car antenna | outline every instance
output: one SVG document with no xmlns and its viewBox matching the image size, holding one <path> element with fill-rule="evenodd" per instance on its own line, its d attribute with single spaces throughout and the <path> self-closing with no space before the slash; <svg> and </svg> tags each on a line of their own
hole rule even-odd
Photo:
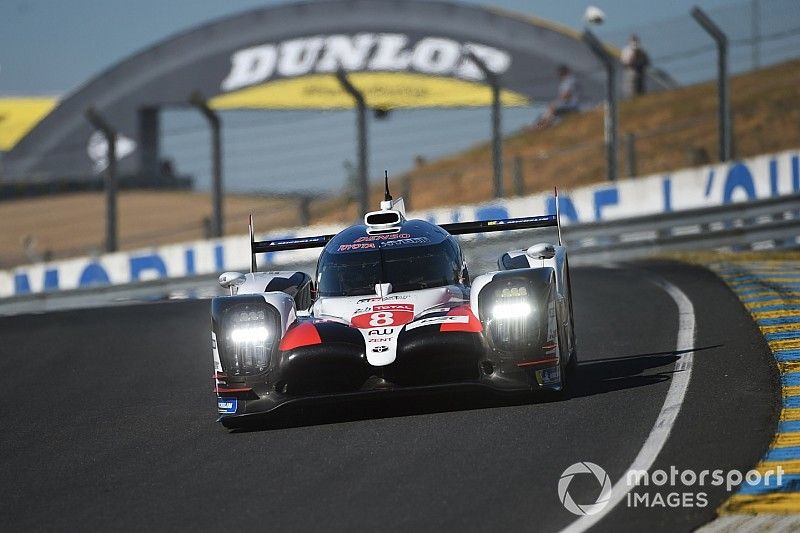
<svg viewBox="0 0 800 533">
<path fill-rule="evenodd" d="M 393 208 L 392 201 L 392 197 L 389 191 L 388 178 L 388 170 L 385 170 L 385 188 L 384 201 L 380 203 L 381 210 L 389 210 Z"/>
</svg>

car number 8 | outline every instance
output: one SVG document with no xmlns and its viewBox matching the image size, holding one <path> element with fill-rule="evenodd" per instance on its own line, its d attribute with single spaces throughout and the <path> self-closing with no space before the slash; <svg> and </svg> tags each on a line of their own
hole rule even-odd
<svg viewBox="0 0 800 533">
<path fill-rule="evenodd" d="M 389 326 L 394 323 L 393 314 L 392 312 L 376 312 L 371 315 L 369 324 L 373 327 L 378 327 Z"/>
</svg>

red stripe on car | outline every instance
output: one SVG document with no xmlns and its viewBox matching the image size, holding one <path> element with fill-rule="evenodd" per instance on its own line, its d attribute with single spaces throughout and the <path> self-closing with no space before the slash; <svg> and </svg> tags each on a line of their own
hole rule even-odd
<svg viewBox="0 0 800 533">
<path fill-rule="evenodd" d="M 321 338 L 315 326 L 312 323 L 306 322 L 297 325 L 288 330 L 286 334 L 280 343 L 279 348 L 282 351 L 288 351 L 300 347 L 321 344 Z"/>
<path fill-rule="evenodd" d="M 547 359 L 522 361 L 517 363 L 517 367 L 523 367 L 543 365 L 553 364 L 558 362 L 558 358 L 549 358 Z"/>
<path fill-rule="evenodd" d="M 482 332 L 482 326 L 479 320 L 475 316 L 468 305 L 462 305 L 451 309 L 446 316 L 464 316 L 468 317 L 467 322 L 446 322 L 441 324 L 440 329 L 441 332 Z"/>
</svg>

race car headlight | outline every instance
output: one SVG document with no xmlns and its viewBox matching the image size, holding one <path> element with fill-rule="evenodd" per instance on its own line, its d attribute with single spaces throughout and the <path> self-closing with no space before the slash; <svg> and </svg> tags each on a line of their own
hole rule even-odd
<svg viewBox="0 0 800 533">
<path fill-rule="evenodd" d="M 252 323 L 262 321 L 266 319 L 266 313 L 264 309 L 257 310 L 253 310 L 248 306 L 242 310 L 236 309 L 232 310 L 230 317 L 231 323 Z"/>
<path fill-rule="evenodd" d="M 235 343 L 239 344 L 246 343 L 251 343 L 255 344 L 262 343 L 268 339 L 269 331 L 266 327 L 260 326 L 254 327 L 240 327 L 232 330 L 230 334 L 231 340 Z"/>
<path fill-rule="evenodd" d="M 239 376 L 257 374 L 265 371 L 276 348 L 280 321 L 279 315 L 276 309 L 263 301 L 253 300 L 228 306 L 221 314 L 220 321 L 221 331 L 217 338 L 223 340 L 220 344 L 220 355 L 225 372 L 233 376 Z"/>
<path fill-rule="evenodd" d="M 542 329 L 541 320 L 542 293 L 544 287 L 539 283 L 535 273 L 511 273 L 498 276 L 481 290 L 479 298 L 479 305 L 486 324 L 486 332 L 491 345 L 502 354 L 531 353 L 539 343 L 539 337 Z"/>
<path fill-rule="evenodd" d="M 531 315 L 534 311 L 533 304 L 528 295 L 528 288 L 524 286 L 508 286 L 494 292 L 494 302 L 490 309 L 491 320 L 490 325 L 494 341 L 504 349 L 510 350 L 517 346 L 527 344 L 531 329 L 529 325 L 531 321 Z"/>
<path fill-rule="evenodd" d="M 493 318 L 502 320 L 519 318 L 520 319 L 526 319 L 533 311 L 531 304 L 525 301 L 509 302 L 503 302 L 501 301 L 492 308 L 491 313 Z"/>
</svg>

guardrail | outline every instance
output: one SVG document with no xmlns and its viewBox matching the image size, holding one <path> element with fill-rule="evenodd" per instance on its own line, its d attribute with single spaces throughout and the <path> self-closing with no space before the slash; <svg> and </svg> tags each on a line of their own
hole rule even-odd
<svg viewBox="0 0 800 533">
<path fill-rule="evenodd" d="M 566 225 L 563 232 L 573 265 L 630 260 L 654 256 L 666 252 L 697 249 L 714 250 L 800 249 L 800 193 L 763 200 L 632 218 L 600 223 Z M 132 302 L 182 298 L 203 298 L 223 293 L 216 284 L 216 275 L 207 275 L 162 279 L 130 284 L 47 292 L 0 299 L 0 315 L 50 311 L 100 305 L 128 304 Z M 484 235 L 464 242 L 465 252 L 483 267 L 489 267 L 503 249 L 526 246 L 531 240 L 530 235 L 508 232 Z M 306 261 L 287 265 L 281 265 L 281 269 L 312 269 L 313 263 Z"/>
<path fill-rule="evenodd" d="M 23 295 L 0 298 L 0 316 L 33 313 L 40 313 L 80 308 L 99 307 L 177 299 L 207 298 L 224 293 L 217 283 L 217 275 L 201 275 L 182 278 L 167 278 L 134 283 L 42 292 Z"/>
<path fill-rule="evenodd" d="M 570 256 L 591 256 L 593 260 L 620 260 L 637 258 L 665 252 L 696 249 L 737 251 L 767 249 L 791 249 L 800 248 L 800 193 L 752 202 L 741 203 L 612 221 L 600 224 L 586 224 L 567 226 L 564 231 L 565 239 L 570 248 Z"/>
</svg>

